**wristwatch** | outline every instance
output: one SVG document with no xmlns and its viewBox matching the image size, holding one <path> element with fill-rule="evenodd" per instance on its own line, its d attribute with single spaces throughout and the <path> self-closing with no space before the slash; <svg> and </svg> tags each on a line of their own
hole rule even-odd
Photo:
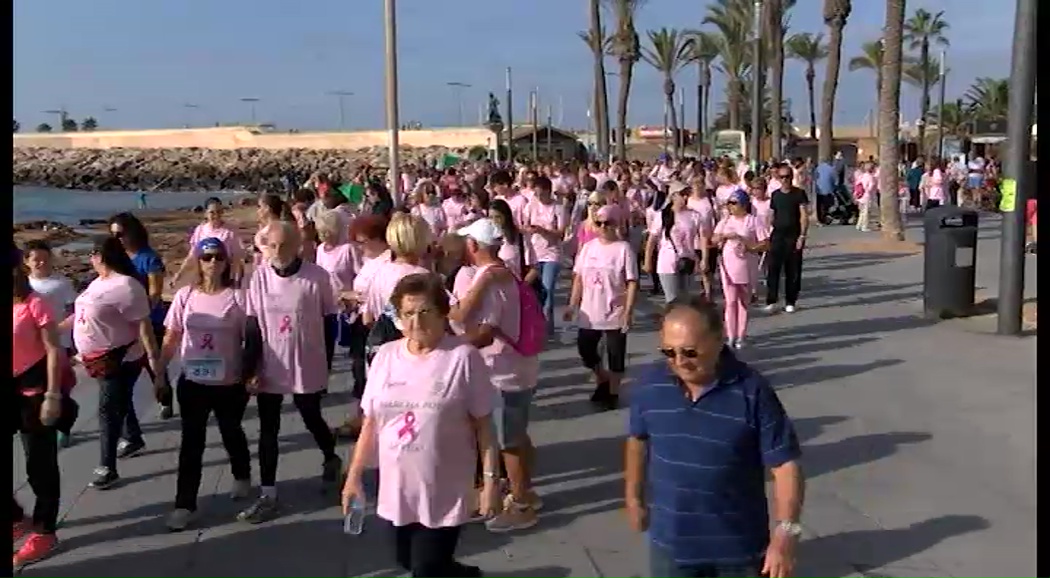
<svg viewBox="0 0 1050 578">
<path fill-rule="evenodd" d="M 788 521 L 777 521 L 776 530 L 792 538 L 796 538 L 800 537 L 803 531 L 802 526 L 796 522 Z"/>
</svg>

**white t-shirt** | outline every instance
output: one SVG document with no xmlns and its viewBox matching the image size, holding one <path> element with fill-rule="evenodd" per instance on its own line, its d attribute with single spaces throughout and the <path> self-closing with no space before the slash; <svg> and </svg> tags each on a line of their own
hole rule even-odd
<svg viewBox="0 0 1050 578">
<path fill-rule="evenodd" d="M 60 321 L 65 319 L 77 296 L 76 292 L 70 279 L 60 274 L 52 274 L 49 278 L 36 278 L 30 277 L 29 282 L 33 291 L 40 295 L 51 307 L 56 319 Z M 66 348 L 72 348 L 71 331 L 59 335 L 60 345 Z"/>
</svg>

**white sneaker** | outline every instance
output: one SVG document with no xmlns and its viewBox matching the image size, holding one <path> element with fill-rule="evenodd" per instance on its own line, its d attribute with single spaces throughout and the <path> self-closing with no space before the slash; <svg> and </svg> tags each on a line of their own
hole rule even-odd
<svg viewBox="0 0 1050 578">
<path fill-rule="evenodd" d="M 252 492 L 252 484 L 250 480 L 234 480 L 231 486 L 230 494 L 230 498 L 235 501 L 243 500 L 249 498 Z"/>
<path fill-rule="evenodd" d="M 774 313 L 778 311 L 778 305 L 776 304 L 767 304 L 767 305 L 763 307 L 763 311 L 767 313 Z"/>
<path fill-rule="evenodd" d="M 797 309 L 795 305 L 787 305 L 783 310 L 787 313 L 794 313 Z"/>
<path fill-rule="evenodd" d="M 194 518 L 194 512 L 184 509 L 176 509 L 167 516 L 166 523 L 169 530 L 176 532 L 182 531 L 186 529 Z"/>
<path fill-rule="evenodd" d="M 743 338 L 739 338 L 734 341 L 732 345 L 733 349 L 739 350 L 743 349 L 745 345 L 745 342 Z"/>
</svg>

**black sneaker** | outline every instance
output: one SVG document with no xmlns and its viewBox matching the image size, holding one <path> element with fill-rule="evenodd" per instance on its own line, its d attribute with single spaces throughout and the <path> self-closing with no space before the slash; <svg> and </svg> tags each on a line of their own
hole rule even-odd
<svg viewBox="0 0 1050 578">
<path fill-rule="evenodd" d="M 481 567 L 464 564 L 454 560 L 449 566 L 447 575 L 459 578 L 482 578 Z"/>
<path fill-rule="evenodd" d="M 603 399 L 596 403 L 601 411 L 613 411 L 619 409 L 619 395 L 607 394 Z"/>
<path fill-rule="evenodd" d="M 343 463 L 341 459 L 336 455 L 324 462 L 321 478 L 324 491 L 326 491 L 338 485 L 342 475 Z"/>
<path fill-rule="evenodd" d="M 121 440 L 118 444 L 117 453 L 117 457 L 123 459 L 132 457 L 142 451 L 145 447 L 144 441 L 140 440 L 135 441 Z"/>
<path fill-rule="evenodd" d="M 159 415 L 162 420 L 166 420 L 170 419 L 174 416 L 174 412 L 173 407 L 169 406 L 162 406 Z"/>
<path fill-rule="evenodd" d="M 608 381 L 603 381 L 598 383 L 590 398 L 590 401 L 597 404 L 603 402 L 610 394 L 610 386 Z"/>
<path fill-rule="evenodd" d="M 246 509 L 240 512 L 237 516 L 237 520 L 251 524 L 257 524 L 265 522 L 274 518 L 278 515 L 278 503 L 276 497 L 270 497 L 263 495 L 256 499 L 254 503 Z"/>
<path fill-rule="evenodd" d="M 120 480 L 119 476 L 116 472 L 105 467 L 100 467 L 94 470 L 95 478 L 89 483 L 89 487 L 100 490 L 105 490 L 110 488 Z"/>
</svg>

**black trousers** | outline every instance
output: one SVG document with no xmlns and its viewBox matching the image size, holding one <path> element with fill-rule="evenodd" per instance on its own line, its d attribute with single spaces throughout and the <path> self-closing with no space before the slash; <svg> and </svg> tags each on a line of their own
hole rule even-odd
<svg viewBox="0 0 1050 578">
<path fill-rule="evenodd" d="M 410 572 L 413 577 L 422 578 L 452 578 L 455 570 L 455 553 L 460 535 L 460 527 L 429 528 L 417 523 L 401 526 L 394 526 L 391 522 L 387 522 L 394 546 L 396 561 L 400 567 Z"/>
<path fill-rule="evenodd" d="M 162 344 L 166 331 L 166 327 L 162 324 L 153 324 L 153 330 L 155 339 L 158 347 Z M 174 408 L 174 400 L 169 389 L 167 392 L 160 394 L 163 396 L 156 401 L 163 407 L 170 408 Z M 152 383 L 157 378 L 148 363 L 143 365 Z"/>
<path fill-rule="evenodd" d="M 175 505 L 176 509 L 196 510 L 202 471 L 202 457 L 205 450 L 209 415 L 214 412 L 224 447 L 229 457 L 234 480 L 250 480 L 250 452 L 247 439 L 242 426 L 243 417 L 250 396 L 243 385 L 218 386 L 202 384 L 188 380 L 184 376 L 179 379 L 177 391 L 181 412 L 181 437 Z"/>
<path fill-rule="evenodd" d="M 46 426 L 40 421 L 40 412 L 44 398 L 43 394 L 25 395 L 20 394 L 19 378 L 15 378 L 16 384 L 11 390 L 12 424 L 12 433 L 20 433 L 25 456 L 28 482 L 36 497 L 32 518 L 35 531 L 48 534 L 55 532 L 60 508 L 61 487 L 58 455 L 57 434 L 55 428 Z M 12 523 L 25 519 L 25 512 L 13 498 Z"/>
<path fill-rule="evenodd" d="M 779 234 L 774 230 L 769 240 L 770 244 L 767 260 L 768 269 L 767 278 L 767 304 L 776 304 L 779 300 L 780 279 L 783 274 L 784 280 L 785 303 L 792 306 L 796 304 L 801 286 L 802 260 L 802 251 L 797 248 L 798 234 Z"/>
<path fill-rule="evenodd" d="M 606 358 L 608 370 L 613 373 L 621 374 L 625 372 L 627 341 L 627 334 L 621 330 L 603 330 L 579 328 L 577 338 L 577 347 L 580 358 L 584 366 L 593 371 L 600 367 L 602 359 L 600 346 L 604 338 Z"/>
<path fill-rule="evenodd" d="M 833 203 L 833 196 L 830 194 L 817 194 L 815 203 L 816 207 L 816 218 L 819 223 L 823 223 L 827 214 Z"/>
<path fill-rule="evenodd" d="M 346 342 L 351 363 L 352 389 L 352 396 L 359 400 L 363 397 L 366 383 L 366 341 L 368 334 L 368 329 L 358 317 L 346 330 Z"/>
<path fill-rule="evenodd" d="M 285 395 L 259 392 L 256 396 L 260 423 L 258 450 L 260 473 L 260 486 L 271 487 L 275 486 L 278 463 L 278 441 L 281 423 L 281 409 Z M 311 434 L 324 456 L 325 461 L 337 457 L 335 450 L 335 439 L 321 412 L 321 402 L 323 391 L 309 394 L 293 394 L 293 401 L 307 429 Z"/>
</svg>

